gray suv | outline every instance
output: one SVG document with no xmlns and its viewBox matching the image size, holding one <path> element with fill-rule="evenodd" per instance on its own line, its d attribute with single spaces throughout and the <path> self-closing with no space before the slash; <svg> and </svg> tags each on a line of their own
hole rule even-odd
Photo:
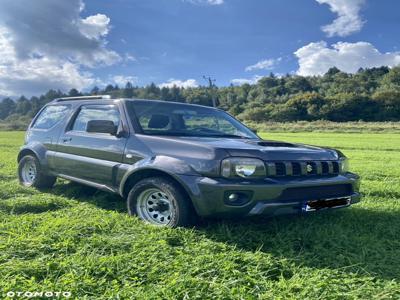
<svg viewBox="0 0 400 300">
<path fill-rule="evenodd" d="M 264 214 L 273 215 L 316 211 L 329 208 L 346 207 L 360 200 L 359 187 L 359 177 L 348 170 L 348 160 L 341 152 L 333 149 L 260 139 L 255 133 L 226 112 L 216 108 L 162 101 L 123 99 L 110 99 L 104 96 L 57 99 L 45 106 L 32 121 L 26 134 L 25 143 L 18 155 L 18 173 L 21 184 L 28 187 L 51 188 L 58 177 L 118 194 L 127 199 L 128 212 L 152 224 L 174 227 L 192 225 L 197 216 L 205 217 L 212 216 L 223 217 L 250 216 Z"/>
</svg>

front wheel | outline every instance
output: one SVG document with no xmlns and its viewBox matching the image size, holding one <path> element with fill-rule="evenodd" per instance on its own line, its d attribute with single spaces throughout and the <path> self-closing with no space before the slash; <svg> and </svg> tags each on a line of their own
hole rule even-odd
<svg viewBox="0 0 400 300">
<path fill-rule="evenodd" d="M 46 188 L 51 188 L 54 184 L 56 180 L 56 177 L 50 176 L 44 174 L 39 161 L 35 156 L 27 155 L 20 160 L 18 168 L 18 175 L 20 184 L 27 187 L 34 187 L 39 189 Z"/>
<path fill-rule="evenodd" d="M 181 227 L 188 226 L 194 223 L 195 218 L 195 214 L 191 205 L 190 199 L 186 199 L 185 195 L 176 183 L 168 179 L 160 177 L 154 178 L 147 178 L 140 181 L 134 185 L 129 194 L 127 200 L 129 215 L 136 215 L 140 218 L 148 223 L 160 226 L 177 227 Z"/>
</svg>

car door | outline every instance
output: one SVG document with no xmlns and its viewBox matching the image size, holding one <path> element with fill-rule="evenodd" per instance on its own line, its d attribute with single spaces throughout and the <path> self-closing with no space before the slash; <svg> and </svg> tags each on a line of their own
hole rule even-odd
<svg viewBox="0 0 400 300">
<path fill-rule="evenodd" d="M 123 159 L 123 154 L 127 140 L 126 135 L 116 135 L 101 133 L 87 132 L 87 126 L 89 121 L 94 120 L 111 121 L 119 128 L 123 127 L 120 107 L 116 104 L 85 104 L 80 107 L 61 135 L 58 141 L 55 165 L 59 173 L 65 177 L 71 177 L 105 185 L 111 187 L 115 187 L 118 169 Z"/>
</svg>

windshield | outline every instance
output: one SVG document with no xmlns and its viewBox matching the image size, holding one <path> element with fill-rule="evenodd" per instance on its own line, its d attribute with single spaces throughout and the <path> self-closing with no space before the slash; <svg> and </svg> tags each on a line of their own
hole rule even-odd
<svg viewBox="0 0 400 300">
<path fill-rule="evenodd" d="M 240 138 L 259 139 L 254 133 L 238 121 L 225 112 L 205 107 L 184 105 L 179 104 L 154 102 L 150 100 L 148 101 L 127 101 L 127 105 L 130 117 L 133 121 L 135 115 L 143 133 L 150 135 L 183 136 L 210 137 L 219 137 Z"/>
</svg>

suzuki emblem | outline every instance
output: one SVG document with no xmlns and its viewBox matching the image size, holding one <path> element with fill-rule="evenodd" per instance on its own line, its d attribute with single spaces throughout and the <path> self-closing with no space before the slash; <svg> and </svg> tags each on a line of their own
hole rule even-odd
<svg viewBox="0 0 400 300">
<path fill-rule="evenodd" d="M 306 169 L 308 173 L 311 173 L 313 170 L 313 166 L 311 164 L 307 164 Z"/>
</svg>

